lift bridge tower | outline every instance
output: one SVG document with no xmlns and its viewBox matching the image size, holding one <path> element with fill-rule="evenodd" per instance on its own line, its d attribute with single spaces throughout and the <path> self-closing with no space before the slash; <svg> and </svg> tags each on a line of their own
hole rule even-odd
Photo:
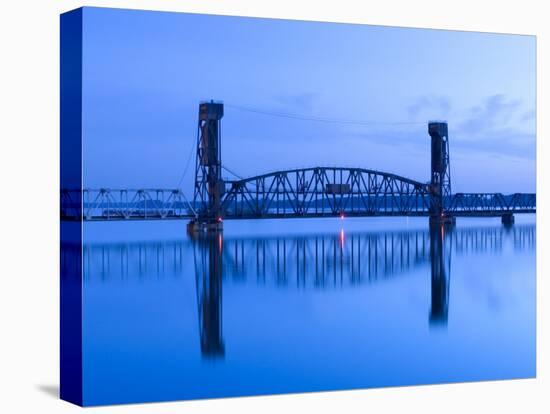
<svg viewBox="0 0 550 414">
<path fill-rule="evenodd" d="M 225 189 L 225 185 L 221 177 L 221 121 L 224 110 L 223 104 L 211 101 L 200 103 L 199 108 L 195 177 L 193 205 L 196 210 L 196 216 L 188 225 L 188 232 L 209 231 L 222 231 L 221 210 L 221 200 Z"/>
<path fill-rule="evenodd" d="M 429 122 L 428 132 L 431 138 L 431 170 L 430 193 L 431 197 L 430 214 L 430 224 L 455 224 L 455 218 L 448 214 L 448 209 L 451 198 L 451 182 L 448 126 L 446 122 Z"/>
</svg>

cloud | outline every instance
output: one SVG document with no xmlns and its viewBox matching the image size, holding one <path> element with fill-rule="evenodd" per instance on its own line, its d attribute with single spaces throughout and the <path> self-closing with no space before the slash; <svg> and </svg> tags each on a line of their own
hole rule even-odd
<svg viewBox="0 0 550 414">
<path fill-rule="evenodd" d="M 470 151 L 478 151 L 491 153 L 497 155 L 506 155 L 530 159 L 534 159 L 536 152 L 536 137 L 534 131 L 534 111 L 524 109 L 521 101 L 501 94 L 497 94 L 486 97 L 479 105 L 473 106 L 466 112 L 466 116 L 458 122 L 453 134 L 455 138 L 453 142 L 454 148 Z"/>
<path fill-rule="evenodd" d="M 428 114 L 447 114 L 449 129 L 451 152 L 483 154 L 487 156 L 506 156 L 534 160 L 536 153 L 536 137 L 534 131 L 534 111 L 526 110 L 520 100 L 510 98 L 502 94 L 496 94 L 487 97 L 477 104 L 463 110 L 455 109 L 451 112 L 453 106 L 448 98 L 431 96 L 420 96 L 408 109 L 409 115 Z M 427 125 L 410 125 L 397 128 L 362 131 L 356 129 L 348 133 L 374 143 L 405 148 L 411 151 L 427 151 Z"/>
<path fill-rule="evenodd" d="M 453 135 L 457 138 L 451 141 L 451 148 L 470 153 L 475 152 L 483 152 L 498 155 L 504 155 L 521 158 L 534 159 L 536 154 L 536 137 L 534 133 L 524 132 L 512 127 L 484 131 L 482 135 L 471 136 L 465 137 L 462 132 L 458 131 Z"/>
<path fill-rule="evenodd" d="M 458 128 L 461 132 L 477 134 L 484 131 L 493 130 L 502 126 L 508 124 L 516 118 L 521 108 L 521 101 L 517 99 L 511 99 L 502 94 L 497 94 L 488 97 L 479 105 L 474 106 L 470 108 L 467 119 L 460 123 Z"/>
<path fill-rule="evenodd" d="M 534 120 L 536 116 L 536 112 L 534 109 L 525 112 L 522 114 L 520 120 L 526 122 L 524 121 Z"/>
<path fill-rule="evenodd" d="M 438 118 L 445 117 L 451 110 L 451 103 L 449 98 L 445 96 L 425 95 L 416 99 L 416 101 L 407 107 L 407 111 L 410 117 L 415 118 L 420 114 L 425 115 L 429 118 Z"/>
</svg>

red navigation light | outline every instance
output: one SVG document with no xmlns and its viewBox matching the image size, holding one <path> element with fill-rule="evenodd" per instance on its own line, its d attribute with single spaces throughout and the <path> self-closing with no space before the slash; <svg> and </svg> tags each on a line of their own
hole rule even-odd
<svg viewBox="0 0 550 414">
<path fill-rule="evenodd" d="M 218 217 L 218 221 L 220 224 L 223 220 L 222 219 L 222 217 Z"/>
</svg>

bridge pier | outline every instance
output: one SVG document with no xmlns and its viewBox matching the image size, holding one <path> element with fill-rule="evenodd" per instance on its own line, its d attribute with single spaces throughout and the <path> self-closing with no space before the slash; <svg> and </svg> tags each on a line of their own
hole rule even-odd
<svg viewBox="0 0 550 414">
<path fill-rule="evenodd" d="M 443 215 L 431 215 L 429 219 L 430 226 L 438 226 L 442 225 L 447 226 L 455 226 L 456 224 L 456 217 L 454 216 L 442 214 Z"/>
<path fill-rule="evenodd" d="M 506 213 L 501 216 L 501 222 L 506 226 L 510 226 L 514 224 L 515 220 L 513 213 Z"/>
<path fill-rule="evenodd" d="M 218 220 L 216 221 L 202 221 L 194 219 L 188 222 L 187 227 L 187 233 L 190 235 L 195 235 L 203 233 L 218 233 L 223 231 L 223 222 Z"/>
</svg>

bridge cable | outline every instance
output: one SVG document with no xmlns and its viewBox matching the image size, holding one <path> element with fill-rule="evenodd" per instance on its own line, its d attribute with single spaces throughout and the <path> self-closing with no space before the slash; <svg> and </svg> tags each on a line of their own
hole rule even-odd
<svg viewBox="0 0 550 414">
<path fill-rule="evenodd" d="M 182 184 L 183 180 L 185 177 L 189 167 L 192 156 L 195 150 L 196 144 L 196 142 L 194 142 L 193 146 L 192 144 L 191 150 L 188 156 L 184 170 L 179 180 L 177 186 L 176 184 L 176 189 L 179 189 L 181 184 Z"/>
<path fill-rule="evenodd" d="M 223 165 L 222 164 L 222 169 L 226 170 L 228 172 L 236 177 L 240 180 L 245 180 L 245 178 Z M 252 182 L 250 182 L 250 184 L 256 187 L 257 187 L 256 183 Z"/>
<path fill-rule="evenodd" d="M 241 180 L 245 179 L 240 175 L 236 173 L 224 165 L 222 165 L 222 169 L 226 170 L 228 172 Z"/>
<path fill-rule="evenodd" d="M 194 141 L 194 142 L 189 153 L 184 170 L 176 186 L 176 189 L 179 190 L 189 168 L 193 153 L 194 153 L 196 145 L 196 141 Z M 184 191 L 181 191 L 181 195 L 182 195 L 189 208 L 193 213 L 196 217 L 197 213 L 192 204 L 187 198 L 183 192 Z"/>
<path fill-rule="evenodd" d="M 356 120 L 344 119 L 329 118 L 310 116 L 301 115 L 289 113 L 276 112 L 258 109 L 225 103 L 225 106 L 239 110 L 266 115 L 301 120 L 312 121 L 329 123 L 357 125 L 367 126 L 384 125 L 425 125 L 425 122 L 403 121 L 405 122 L 393 122 L 375 121 L 369 122 Z"/>
</svg>

